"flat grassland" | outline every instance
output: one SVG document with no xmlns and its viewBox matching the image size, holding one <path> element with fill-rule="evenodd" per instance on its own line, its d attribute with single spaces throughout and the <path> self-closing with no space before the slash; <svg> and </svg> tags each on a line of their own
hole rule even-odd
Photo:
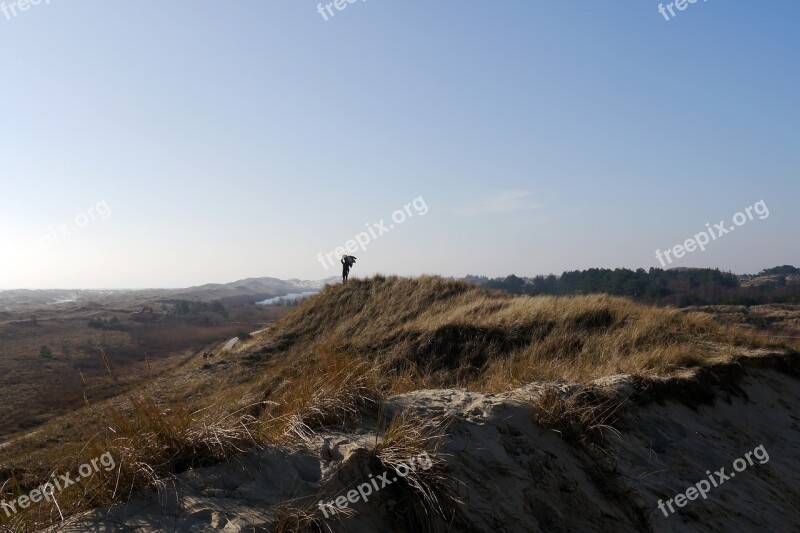
<svg viewBox="0 0 800 533">
<path fill-rule="evenodd" d="M 72 411 L 84 404 L 114 396 L 195 356 L 198 350 L 209 350 L 221 340 L 262 328 L 285 313 L 286 308 L 248 305 L 214 306 L 195 303 L 186 305 L 185 313 L 179 315 L 174 306 L 158 307 L 152 316 L 141 322 L 133 320 L 131 310 L 98 304 L 67 304 L 0 312 L 0 437 L 35 427 L 56 416 Z"/>
</svg>

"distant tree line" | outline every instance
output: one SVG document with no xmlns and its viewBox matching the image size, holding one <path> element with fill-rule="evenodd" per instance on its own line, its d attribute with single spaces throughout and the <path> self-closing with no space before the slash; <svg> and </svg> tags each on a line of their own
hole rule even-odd
<svg viewBox="0 0 800 533">
<path fill-rule="evenodd" d="M 686 268 L 665 270 L 656 268 L 631 270 L 627 269 L 602 269 L 596 268 L 580 271 L 568 271 L 559 276 L 553 275 L 524 278 L 513 275 L 503 278 L 489 278 L 481 276 L 466 276 L 468 280 L 487 287 L 515 294 L 542 295 L 569 295 L 599 293 L 628 297 L 646 303 L 681 306 L 700 305 L 756 305 L 772 303 L 800 304 L 800 269 L 790 266 L 783 266 L 764 270 L 755 276 L 740 276 L 717 269 L 692 269 Z M 763 278 L 754 284 L 745 286 L 742 281 Z"/>
</svg>

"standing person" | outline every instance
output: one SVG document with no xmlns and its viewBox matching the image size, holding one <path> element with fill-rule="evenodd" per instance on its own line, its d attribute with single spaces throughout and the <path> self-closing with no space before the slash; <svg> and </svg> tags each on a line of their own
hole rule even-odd
<svg viewBox="0 0 800 533">
<path fill-rule="evenodd" d="M 341 262 L 343 266 L 342 276 L 344 284 L 347 281 L 350 269 L 356 261 L 356 257 L 346 255 L 341 258 Z"/>
</svg>

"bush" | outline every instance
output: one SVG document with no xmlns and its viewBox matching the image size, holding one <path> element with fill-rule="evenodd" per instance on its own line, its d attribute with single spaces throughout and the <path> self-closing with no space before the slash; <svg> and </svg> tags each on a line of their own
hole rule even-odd
<svg viewBox="0 0 800 533">
<path fill-rule="evenodd" d="M 53 354 L 52 355 L 52 351 L 49 347 L 45 346 L 40 347 L 40 351 L 39 355 L 44 358 L 52 358 Z"/>
</svg>

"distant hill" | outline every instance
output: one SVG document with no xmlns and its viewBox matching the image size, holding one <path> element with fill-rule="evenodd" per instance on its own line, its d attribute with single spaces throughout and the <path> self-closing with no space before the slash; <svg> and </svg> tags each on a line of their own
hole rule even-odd
<svg viewBox="0 0 800 533">
<path fill-rule="evenodd" d="M 219 300 L 225 303 L 233 303 L 251 301 L 259 301 L 289 295 L 287 294 L 319 291 L 328 283 L 338 280 L 338 278 L 331 278 L 313 281 L 293 279 L 289 280 L 283 280 L 276 278 L 262 277 L 260 278 L 249 278 L 225 284 L 209 284 L 183 289 L 168 291 L 159 297 L 159 301 L 168 302 L 172 300 L 197 300 L 204 301 Z"/>
<path fill-rule="evenodd" d="M 100 304 L 121 307 L 139 306 L 146 302 L 159 303 L 172 303 L 182 300 L 202 301 L 206 302 L 218 300 L 227 303 L 255 302 L 271 298 L 279 297 L 294 293 L 317 291 L 339 278 L 330 278 L 312 281 L 295 279 L 283 280 L 276 278 L 263 277 L 246 279 L 224 284 L 211 284 L 179 289 L 63 290 L 65 289 L 29 290 L 25 289 L 0 291 L 0 311 L 31 309 L 60 304 L 71 304 L 93 302 Z"/>
</svg>

